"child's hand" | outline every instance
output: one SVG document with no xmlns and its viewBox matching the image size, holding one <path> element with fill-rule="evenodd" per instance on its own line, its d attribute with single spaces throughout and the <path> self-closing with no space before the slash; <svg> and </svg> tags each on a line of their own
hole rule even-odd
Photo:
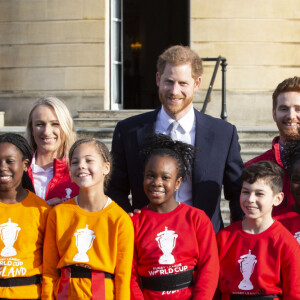
<svg viewBox="0 0 300 300">
<path fill-rule="evenodd" d="M 53 206 L 53 207 L 59 204 L 64 202 L 63 200 L 57 197 L 50 199 L 46 201 L 48 205 Z"/>
<path fill-rule="evenodd" d="M 136 214 L 142 213 L 141 212 L 141 210 L 139 209 L 134 209 L 134 212 L 133 213 L 131 212 L 128 213 L 130 217 L 133 217 L 135 213 Z"/>
</svg>

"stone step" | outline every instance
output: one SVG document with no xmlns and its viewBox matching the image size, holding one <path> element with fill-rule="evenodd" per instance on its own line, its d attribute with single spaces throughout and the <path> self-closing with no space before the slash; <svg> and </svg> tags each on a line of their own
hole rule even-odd
<svg viewBox="0 0 300 300">
<path fill-rule="evenodd" d="M 108 128 L 114 128 L 116 125 L 120 120 L 119 118 L 77 118 L 75 119 L 74 117 L 74 123 L 76 128 L 79 127 L 89 127 Z"/>
<path fill-rule="evenodd" d="M 78 117 L 79 119 L 84 118 L 113 118 L 121 120 L 128 117 L 150 111 L 152 110 L 133 110 L 127 109 L 129 110 L 124 109 L 126 110 L 120 110 L 116 111 L 112 110 L 90 110 L 78 111 Z"/>
<path fill-rule="evenodd" d="M 9 132 L 19 134 L 23 136 L 25 136 L 26 127 L 24 126 L 2 126 L 4 127 L 0 127 L 0 134 L 11 133 Z"/>
<path fill-rule="evenodd" d="M 225 200 L 223 195 L 222 197 L 221 195 L 221 201 L 222 199 L 221 204 L 221 209 L 225 209 L 223 210 L 226 211 L 228 210 L 229 212 L 229 201 Z"/>
<path fill-rule="evenodd" d="M 132 110 L 128 109 L 130 110 L 121 110 L 117 111 L 111 110 L 113 111 L 107 110 L 98 110 L 78 111 L 78 117 L 75 117 L 74 120 L 75 127 L 115 127 L 117 123 L 118 122 L 126 118 L 146 112 L 150 111 L 152 110 Z"/>
<path fill-rule="evenodd" d="M 90 128 L 83 127 L 79 127 L 77 129 L 76 127 L 77 138 L 90 137 L 94 138 L 93 137 L 101 139 L 106 139 L 110 141 L 111 144 L 112 135 L 113 137 L 114 128 L 109 128 L 89 127 Z M 0 127 L 0 134 L 8 133 L 10 132 L 19 134 L 25 136 L 26 127 L 24 126 L 3 126 L 5 127 Z"/>
<path fill-rule="evenodd" d="M 230 223 L 230 213 L 229 208 L 227 209 L 222 209 L 221 207 L 221 213 L 224 225 L 224 226 L 228 226 Z M 221 202 L 222 204 L 222 201 Z"/>
<path fill-rule="evenodd" d="M 229 205 L 229 201 L 225 200 L 223 193 L 222 191 L 220 207 L 221 211 L 222 218 L 224 223 L 224 226 L 228 226 L 230 223 L 230 214 Z"/>
<path fill-rule="evenodd" d="M 264 131 L 260 130 L 256 130 L 248 134 L 249 138 L 245 137 L 239 139 L 241 147 L 245 145 L 245 148 L 248 148 L 248 145 L 256 145 L 256 149 L 258 144 L 259 148 L 265 149 L 269 149 L 272 142 L 272 138 L 279 132 L 274 131 L 274 134 L 270 138 L 266 137 L 259 137 L 259 135 L 264 136 Z M 85 127 L 83 126 L 76 126 L 76 132 L 81 135 L 85 134 L 90 136 L 91 134 L 95 134 L 100 137 L 112 137 L 114 131 L 114 127 L 104 128 L 100 126 Z M 0 128 L 0 133 L 12 132 L 19 133 L 23 135 L 25 133 L 26 127 L 24 126 L 4 126 Z M 240 136 L 240 131 L 238 131 L 238 132 Z"/>
<path fill-rule="evenodd" d="M 103 128 L 95 127 L 76 127 L 76 131 L 78 139 L 79 138 L 88 137 L 101 139 L 112 139 L 114 130 L 114 127 Z"/>
<path fill-rule="evenodd" d="M 238 135 L 240 140 L 251 139 L 265 139 L 270 138 L 271 142 L 273 138 L 273 137 L 278 135 L 278 130 L 276 126 L 275 125 L 273 126 L 246 126 L 241 126 L 237 127 Z"/>
<path fill-rule="evenodd" d="M 266 152 L 260 149 L 248 149 L 250 150 L 245 150 L 241 151 L 241 156 L 244 163 L 245 163 L 251 159 L 257 156 L 258 156 L 264 152 Z"/>
<path fill-rule="evenodd" d="M 224 227 L 228 227 L 226 226 L 230 225 L 230 216 L 229 212 L 228 215 L 221 212 L 222 218 L 223 219 Z"/>
<path fill-rule="evenodd" d="M 106 145 L 109 150 L 111 150 L 111 144 L 112 140 L 110 138 L 106 139 L 108 138 L 99 138 L 95 137 L 98 139 Z M 78 138 L 82 138 L 79 134 L 78 137 Z M 82 137 L 86 137 L 88 136 L 84 136 Z"/>
<path fill-rule="evenodd" d="M 272 140 L 270 139 L 261 139 L 257 140 L 249 139 L 241 140 L 239 140 L 239 141 L 241 148 L 241 152 L 245 153 L 248 151 L 255 150 L 255 152 L 260 152 L 258 151 L 264 152 L 272 147 Z"/>
</svg>

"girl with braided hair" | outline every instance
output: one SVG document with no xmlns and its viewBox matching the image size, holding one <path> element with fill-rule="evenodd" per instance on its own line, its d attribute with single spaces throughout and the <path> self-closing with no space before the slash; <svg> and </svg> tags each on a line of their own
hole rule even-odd
<svg viewBox="0 0 300 300">
<path fill-rule="evenodd" d="M 32 156 L 32 150 L 25 138 L 17 134 L 9 133 L 0 135 L 0 244 L 0 299 L 41 299 L 41 283 L 43 247 L 44 234 L 48 212 L 50 208 L 45 201 L 40 198 L 33 193 L 33 187 L 27 172 Z"/>
<path fill-rule="evenodd" d="M 131 299 L 212 299 L 218 283 L 219 265 L 217 248 L 214 230 L 210 220 L 203 211 L 175 200 L 174 194 L 190 170 L 196 152 L 193 146 L 177 141 L 173 141 L 168 135 L 159 134 L 149 136 L 142 152 L 145 158 L 144 171 L 144 191 L 150 202 L 148 206 L 143 208 L 140 214 L 133 215 L 133 221 L 135 232 L 135 247 L 131 283 Z"/>
</svg>

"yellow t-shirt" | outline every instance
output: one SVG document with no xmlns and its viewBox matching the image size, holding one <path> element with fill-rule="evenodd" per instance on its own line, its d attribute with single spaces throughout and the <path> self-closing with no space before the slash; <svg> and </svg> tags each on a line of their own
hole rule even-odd
<svg viewBox="0 0 300 300">
<path fill-rule="evenodd" d="M 130 299 L 130 282 L 134 241 L 134 234 L 132 222 L 129 216 L 114 202 L 98 212 L 88 212 L 80 208 L 76 203 L 74 199 L 70 200 L 57 206 L 50 212 L 47 224 L 44 247 L 43 286 L 42 299 L 55 299 L 58 291 L 59 283 L 59 269 L 71 265 L 80 265 L 95 270 L 111 273 L 115 275 L 114 280 L 110 279 L 105 279 L 105 299 L 112 299 L 123 300 Z M 92 295 L 91 290 L 91 280 L 86 278 L 71 278 L 68 294 L 68 299 L 91 299 Z"/>
<path fill-rule="evenodd" d="M 42 274 L 43 244 L 44 235 L 47 217 L 50 208 L 45 201 L 37 196 L 33 193 L 28 191 L 27 197 L 21 202 L 14 204 L 5 204 L 0 201 L 0 278 L 27 277 L 39 274 Z M 0 298 L 15 299 L 37 299 L 41 297 L 41 284 L 12 287 L 0 287 Z"/>
</svg>

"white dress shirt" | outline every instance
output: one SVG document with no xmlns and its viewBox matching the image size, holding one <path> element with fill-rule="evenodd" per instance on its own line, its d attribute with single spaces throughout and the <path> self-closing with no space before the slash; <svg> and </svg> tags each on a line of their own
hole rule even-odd
<svg viewBox="0 0 300 300">
<path fill-rule="evenodd" d="M 35 164 L 36 157 L 36 153 L 34 153 L 33 158 L 31 164 L 32 173 L 33 177 L 33 182 L 36 195 L 45 200 L 47 188 L 50 181 L 53 177 L 53 166 L 48 168 L 45 170 L 39 166 Z"/>
<path fill-rule="evenodd" d="M 195 116 L 193 106 L 187 114 L 177 121 L 181 125 L 176 129 L 177 140 L 184 142 L 188 144 L 195 145 L 195 141 L 196 127 Z M 190 176 L 187 176 L 185 180 L 181 184 L 179 190 L 175 194 L 175 199 L 180 202 L 183 202 L 187 204 L 192 205 L 192 181 Z M 157 116 L 155 127 L 155 133 L 161 133 L 169 135 L 169 127 L 175 120 L 170 117 L 166 112 L 163 105 Z"/>
</svg>

